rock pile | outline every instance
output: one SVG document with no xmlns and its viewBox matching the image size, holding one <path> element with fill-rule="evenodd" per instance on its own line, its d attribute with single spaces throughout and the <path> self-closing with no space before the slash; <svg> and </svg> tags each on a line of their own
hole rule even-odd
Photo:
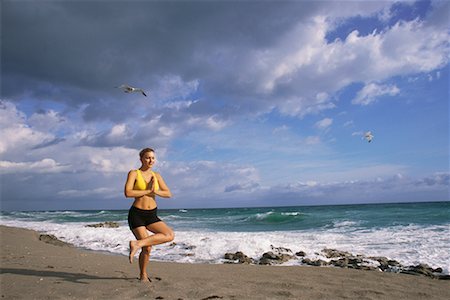
<svg viewBox="0 0 450 300">
<path fill-rule="evenodd" d="M 106 222 L 94 224 L 90 224 L 85 226 L 85 227 L 102 228 L 118 228 L 119 226 L 120 225 L 116 222 L 110 221 L 106 221 Z"/>
<path fill-rule="evenodd" d="M 322 249 L 321 254 L 326 260 L 320 259 L 314 259 L 306 258 L 306 253 L 303 251 L 299 251 L 294 254 L 292 250 L 285 248 L 271 246 L 271 251 L 265 252 L 260 258 L 256 260 L 249 257 L 242 252 L 228 253 L 224 254 L 225 263 L 257 264 L 264 265 L 268 265 L 281 264 L 293 259 L 298 259 L 303 265 L 318 266 L 331 266 L 343 268 L 348 268 L 364 270 L 374 270 L 386 272 L 391 272 L 425 276 L 437 279 L 450 280 L 450 275 L 445 275 L 442 268 L 438 268 L 434 269 L 425 264 L 420 264 L 416 266 L 405 266 L 395 260 L 389 259 L 385 257 L 367 257 L 363 255 L 355 255 L 351 253 L 334 249 Z M 315 252 L 316 255 L 320 254 Z"/>
</svg>

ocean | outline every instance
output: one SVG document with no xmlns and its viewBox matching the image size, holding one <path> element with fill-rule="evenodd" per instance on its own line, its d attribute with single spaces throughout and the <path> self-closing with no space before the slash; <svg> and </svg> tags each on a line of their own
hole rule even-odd
<svg viewBox="0 0 450 300">
<path fill-rule="evenodd" d="M 224 253 L 241 251 L 248 256 L 257 259 L 274 247 L 288 248 L 293 252 L 304 251 L 307 258 L 327 260 L 322 256 L 321 249 L 330 248 L 368 256 L 382 256 L 396 260 L 404 265 L 416 265 L 423 262 L 434 268 L 441 267 L 446 275 L 450 272 L 450 202 L 430 202 L 424 203 L 381 204 L 249 208 L 192 209 L 159 210 L 159 217 L 175 230 L 175 239 L 173 243 L 154 246 L 151 255 L 152 260 L 188 263 L 224 263 Z M 128 255 L 128 241 L 134 238 L 127 225 L 127 210 L 93 210 L 88 211 L 55 211 L 1 212 L 0 225 L 32 229 L 43 233 L 55 235 L 59 239 L 86 249 L 109 252 L 115 254 Z M 119 223 L 119 228 L 94 228 L 85 226 L 106 221 L 113 221 Z M 288 261 L 285 265 L 302 265 L 301 258 Z"/>
</svg>

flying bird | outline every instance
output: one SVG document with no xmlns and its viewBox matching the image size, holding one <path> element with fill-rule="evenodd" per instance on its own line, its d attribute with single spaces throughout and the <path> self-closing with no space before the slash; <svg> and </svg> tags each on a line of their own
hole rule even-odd
<svg viewBox="0 0 450 300">
<path fill-rule="evenodd" d="M 365 131 L 364 137 L 369 143 L 371 142 L 374 136 L 372 135 L 371 131 L 367 131 L 366 133 Z"/>
<path fill-rule="evenodd" d="M 147 96 L 143 89 L 139 88 L 132 87 L 128 85 L 122 84 L 122 85 L 115 87 L 121 89 L 126 93 L 138 92 L 142 93 L 146 98 Z"/>
</svg>

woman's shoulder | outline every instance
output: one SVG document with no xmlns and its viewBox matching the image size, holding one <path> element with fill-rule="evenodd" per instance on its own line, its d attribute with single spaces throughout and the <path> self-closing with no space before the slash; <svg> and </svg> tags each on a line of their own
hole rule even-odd
<svg viewBox="0 0 450 300">
<path fill-rule="evenodd" d="M 152 171 L 154 175 L 158 177 L 159 179 L 161 177 L 160 173 L 156 171 Z"/>
<path fill-rule="evenodd" d="M 136 175 L 137 174 L 137 170 L 135 169 L 133 169 L 129 171 L 128 174 L 129 175 Z"/>
</svg>

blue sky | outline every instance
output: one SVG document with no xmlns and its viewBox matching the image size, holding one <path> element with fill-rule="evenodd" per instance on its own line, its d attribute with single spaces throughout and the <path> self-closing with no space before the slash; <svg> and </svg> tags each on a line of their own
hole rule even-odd
<svg viewBox="0 0 450 300">
<path fill-rule="evenodd" d="M 155 147 L 158 161 L 156 169 L 163 175 L 175 197 L 159 200 L 159 208 L 270 206 L 425 201 L 449 201 L 449 68 L 450 40 L 449 1 L 126 1 L 1 1 L 1 63 L 0 134 L 1 210 L 127 209 L 133 201 L 123 197 L 123 186 L 128 170 L 139 167 L 138 152 L 142 147 Z M 113 87 L 124 83 L 143 88 L 149 96 L 126 94 Z M 375 135 L 371 144 L 363 139 L 363 133 L 369 130 Z"/>
</svg>

